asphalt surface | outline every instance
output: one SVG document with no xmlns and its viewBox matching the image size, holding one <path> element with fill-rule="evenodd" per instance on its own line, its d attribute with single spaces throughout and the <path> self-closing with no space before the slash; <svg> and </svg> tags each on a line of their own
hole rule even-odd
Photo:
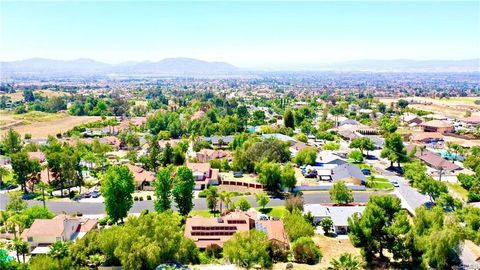
<svg viewBox="0 0 480 270">
<path fill-rule="evenodd" d="M 77 202 L 73 201 L 65 202 L 59 202 L 47 201 L 46 204 L 49 209 L 55 213 L 60 213 L 64 212 L 69 213 L 75 213 L 80 212 L 85 215 L 98 215 L 105 214 L 104 204 L 99 202 Z M 327 203 L 331 202 L 328 192 L 306 193 L 303 195 L 305 204 L 323 203 Z M 136 201 L 129 212 L 132 213 L 140 213 L 143 209 L 147 209 L 153 212 L 153 201 Z M 358 192 L 353 194 L 355 202 L 365 203 L 373 193 L 367 192 Z M 194 209 L 199 210 L 208 209 L 204 198 L 197 199 L 194 199 Z M 9 200 L 8 194 L 0 194 L 0 209 L 4 210 Z M 279 206 L 284 205 L 284 200 L 278 199 L 271 199 L 268 206 Z M 254 208 L 258 206 L 253 196 L 245 196 L 251 203 Z M 41 201 L 33 200 L 29 200 L 28 203 L 30 206 L 35 205 L 43 205 Z M 241 197 L 237 197 L 232 200 L 235 201 Z"/>
</svg>

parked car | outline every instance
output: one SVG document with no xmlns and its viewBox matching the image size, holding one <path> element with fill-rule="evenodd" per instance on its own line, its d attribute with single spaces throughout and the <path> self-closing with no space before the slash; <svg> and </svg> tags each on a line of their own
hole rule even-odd
<svg viewBox="0 0 480 270">
<path fill-rule="evenodd" d="M 392 181 L 391 184 L 395 187 L 399 187 L 399 183 L 396 181 Z"/>
<path fill-rule="evenodd" d="M 91 193 L 91 196 L 94 198 L 98 198 L 101 194 L 101 192 L 97 191 L 95 191 Z"/>
<path fill-rule="evenodd" d="M 361 170 L 364 175 L 371 175 L 371 173 L 370 169 L 363 169 Z"/>
</svg>

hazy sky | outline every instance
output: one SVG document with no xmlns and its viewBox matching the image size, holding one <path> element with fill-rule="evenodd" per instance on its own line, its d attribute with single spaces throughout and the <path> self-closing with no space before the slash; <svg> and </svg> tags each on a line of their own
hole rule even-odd
<svg viewBox="0 0 480 270">
<path fill-rule="evenodd" d="M 155 61 L 168 57 L 191 57 L 211 61 L 225 61 L 241 67 L 270 67 L 297 64 L 323 63 L 362 59 L 463 59 L 480 58 L 480 1 L 458 2 L 413 1 L 409 2 L 365 2 L 361 1 L 347 2 L 246 2 L 151 2 L 118 2 L 106 1 L 95 3 L 89 1 L 75 2 L 13 2 L 0 0 L 0 59 L 9 61 L 37 57 L 60 59 L 90 58 L 111 63 L 145 60 Z"/>
</svg>

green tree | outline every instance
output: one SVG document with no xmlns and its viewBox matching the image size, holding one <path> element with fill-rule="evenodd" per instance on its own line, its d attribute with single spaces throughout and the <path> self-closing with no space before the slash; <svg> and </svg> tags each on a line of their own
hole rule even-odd
<svg viewBox="0 0 480 270">
<path fill-rule="evenodd" d="M 22 240 L 21 238 L 15 237 L 10 243 L 10 249 L 15 250 L 17 258 L 17 261 L 20 262 L 20 255 L 22 255 L 23 261 L 24 264 L 25 262 L 25 255 L 29 253 L 29 247 L 28 243 Z"/>
<path fill-rule="evenodd" d="M 255 194 L 255 199 L 258 205 L 260 205 L 263 210 L 264 210 L 266 205 L 269 203 L 270 199 L 267 193 L 263 192 L 260 192 Z"/>
<path fill-rule="evenodd" d="M 195 185 L 195 181 L 192 172 L 189 168 L 185 166 L 180 166 L 177 170 L 174 180 L 172 193 L 173 193 L 174 200 L 181 215 L 186 216 L 192 210 L 194 205 L 193 202 L 193 189 Z"/>
<path fill-rule="evenodd" d="M 333 220 L 329 217 L 321 219 L 320 224 L 323 230 L 325 235 L 328 235 L 329 233 L 333 228 Z"/>
<path fill-rule="evenodd" d="M 17 153 L 21 151 L 22 147 L 22 143 L 20 134 L 11 128 L 10 128 L 6 134 L 4 136 L 2 141 L 3 151 L 8 155 Z"/>
<path fill-rule="evenodd" d="M 364 154 L 364 151 L 372 151 L 375 149 L 375 145 L 371 139 L 367 137 L 360 137 L 352 140 L 349 146 L 351 148 L 355 148 L 359 149 L 362 155 Z"/>
<path fill-rule="evenodd" d="M 62 269 L 62 260 L 67 257 L 68 257 L 69 253 L 69 244 L 65 242 L 59 241 L 57 241 L 51 245 L 50 250 L 47 254 L 52 258 L 57 261 L 59 269 Z"/>
<path fill-rule="evenodd" d="M 297 181 L 295 176 L 295 172 L 293 166 L 289 163 L 287 163 L 283 168 L 281 172 L 281 181 L 285 187 L 289 188 L 289 189 L 292 193 L 294 188 L 295 188 Z"/>
<path fill-rule="evenodd" d="M 390 160 L 391 164 L 390 166 L 393 167 L 393 162 L 397 162 L 399 168 L 401 162 L 406 162 L 408 161 L 408 157 L 407 152 L 401 137 L 399 134 L 394 133 L 389 135 L 388 135 L 385 140 L 385 144 L 381 153 L 381 157 Z"/>
<path fill-rule="evenodd" d="M 226 209 L 228 209 L 232 202 L 231 197 L 232 199 L 232 193 L 228 191 L 222 191 L 219 195 L 220 200 L 222 204 L 221 205 L 220 209 L 222 212 L 223 208 L 222 207 L 224 203 Z"/>
<path fill-rule="evenodd" d="M 249 268 L 258 263 L 262 267 L 267 268 L 271 266 L 272 262 L 268 252 L 269 243 L 266 234 L 260 231 L 255 230 L 251 230 L 246 232 L 235 233 L 231 239 L 225 242 L 223 250 L 224 257 L 239 266 Z"/>
<path fill-rule="evenodd" d="M 300 263 L 311 264 L 315 264 L 319 262 L 322 256 L 320 249 L 318 248 L 310 237 L 301 237 L 294 242 L 292 246 L 292 253 L 294 258 L 296 262 Z"/>
<path fill-rule="evenodd" d="M 322 147 L 323 150 L 328 150 L 332 151 L 339 150 L 340 148 L 340 144 L 333 142 L 329 142 L 325 143 Z"/>
<path fill-rule="evenodd" d="M 439 198 L 441 194 L 448 193 L 448 189 L 445 183 L 436 180 L 429 176 L 425 175 L 416 185 L 421 193 L 429 196 L 431 201 L 435 202 L 437 198 Z"/>
<path fill-rule="evenodd" d="M 35 205 L 34 205 L 22 211 L 22 213 L 21 213 L 25 228 L 29 228 L 31 226 L 36 219 L 51 219 L 56 215 L 48 209 L 41 206 Z"/>
<path fill-rule="evenodd" d="M 305 147 L 296 153 L 294 160 L 298 165 L 311 165 L 315 163 L 316 161 L 317 153 L 317 149 L 316 149 L 312 147 Z"/>
<path fill-rule="evenodd" d="M 359 163 L 363 161 L 363 155 L 360 150 L 354 150 L 349 153 L 349 158 L 353 160 L 354 162 Z"/>
<path fill-rule="evenodd" d="M 405 110 L 405 109 L 409 104 L 409 102 L 407 100 L 401 99 L 397 101 L 398 106 L 402 109 L 400 110 Z"/>
<path fill-rule="evenodd" d="M 306 143 L 307 143 L 308 139 L 307 135 L 304 133 L 299 133 L 295 135 L 294 138 L 301 142 Z"/>
<path fill-rule="evenodd" d="M 359 270 L 364 269 L 365 264 L 361 261 L 361 259 L 349 253 L 342 253 L 338 259 L 333 259 L 330 261 L 331 267 L 327 268 L 330 270 Z"/>
<path fill-rule="evenodd" d="M 105 208 L 108 215 L 114 222 L 121 221 L 127 216 L 129 210 L 133 204 L 133 199 L 132 195 L 135 189 L 134 179 L 132 174 L 128 167 L 116 165 L 109 168 L 105 174 L 102 183 L 101 191 L 105 201 Z"/>
<path fill-rule="evenodd" d="M 23 200 L 19 194 L 12 193 L 9 195 L 10 199 L 6 206 L 6 210 L 13 213 L 18 214 L 22 212 L 26 209 L 27 209 L 27 202 Z"/>
<path fill-rule="evenodd" d="M 207 189 L 207 195 L 206 197 L 207 205 L 211 212 L 215 213 L 216 212 L 220 194 L 219 196 L 218 188 L 213 186 L 212 186 Z"/>
<path fill-rule="evenodd" d="M 192 254 L 198 254 L 198 250 L 191 244 L 190 240 L 186 240 L 183 236 L 183 232 L 179 229 L 181 225 L 181 218 L 176 214 L 169 211 L 161 213 L 148 213 L 139 217 L 129 217 L 126 221 L 120 233 L 122 237 L 117 237 L 118 243 L 114 250 L 115 255 L 119 258 L 122 266 L 126 269 L 153 269 L 160 264 L 175 261 L 181 261 L 184 263 L 198 262 L 198 258 L 193 258 Z M 192 249 L 186 252 L 185 248 Z"/>
<path fill-rule="evenodd" d="M 410 231 L 410 226 L 406 212 L 402 209 L 400 199 L 387 195 L 382 196 L 371 196 L 365 210 L 362 215 L 356 213 L 348 220 L 349 228 L 349 236 L 353 245 L 362 249 L 362 253 L 367 262 L 373 262 L 378 253 L 381 260 L 386 260 L 384 254 L 385 250 L 392 254 L 394 259 L 399 259 L 410 260 L 411 255 L 406 243 L 405 236 Z"/>
<path fill-rule="evenodd" d="M 301 237 L 308 236 L 314 236 L 314 228 L 310 223 L 306 221 L 299 209 L 295 209 L 291 212 L 287 212 L 283 218 L 285 229 L 289 238 L 292 242 L 296 240 Z"/>
<path fill-rule="evenodd" d="M 352 190 L 351 190 L 347 187 L 343 181 L 339 181 L 335 183 L 334 183 L 332 187 L 329 192 L 330 196 L 330 199 L 336 203 L 341 204 L 346 204 L 350 203 L 354 201 Z"/>
<path fill-rule="evenodd" d="M 172 184 L 172 180 L 171 173 L 172 167 L 168 167 L 161 170 L 157 173 L 155 184 L 155 191 L 156 199 L 154 203 L 155 210 L 158 212 L 163 212 L 171 209 Z"/>
<path fill-rule="evenodd" d="M 269 162 L 263 161 L 257 165 L 256 170 L 258 174 L 259 182 L 263 184 L 267 190 L 275 192 L 280 190 L 283 186 L 281 175 L 281 171 L 280 164 L 273 162 Z"/>
<path fill-rule="evenodd" d="M 236 202 L 235 206 L 236 204 L 237 208 L 238 206 L 240 210 L 244 211 L 248 211 L 251 207 L 251 203 L 245 198 L 241 198 Z"/>
<path fill-rule="evenodd" d="M 156 172 L 161 164 L 160 159 L 160 152 L 161 154 L 160 148 L 157 137 L 156 136 L 152 136 L 149 140 L 149 145 L 147 157 L 148 157 L 148 168 Z"/>
<path fill-rule="evenodd" d="M 283 118 L 284 122 L 284 126 L 288 128 L 295 129 L 295 123 L 294 116 L 293 112 L 289 109 L 287 109 L 284 114 Z"/>
</svg>

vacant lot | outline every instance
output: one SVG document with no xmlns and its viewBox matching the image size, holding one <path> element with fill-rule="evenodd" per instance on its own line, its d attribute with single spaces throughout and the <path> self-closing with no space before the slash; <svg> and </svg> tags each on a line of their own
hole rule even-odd
<svg viewBox="0 0 480 270">
<path fill-rule="evenodd" d="M 480 115 L 480 105 L 474 104 L 475 100 L 480 100 L 480 97 L 454 97 L 447 99 L 436 99 L 424 97 L 409 97 L 403 98 L 409 101 L 413 100 L 419 103 L 409 105 L 409 107 L 422 110 L 429 111 L 436 113 L 443 114 L 447 116 L 460 118 L 464 117 L 466 110 L 471 110 L 473 115 Z M 393 102 L 397 102 L 400 98 L 381 98 L 378 100 L 388 105 Z"/>
<path fill-rule="evenodd" d="M 70 93 L 61 91 L 45 90 L 36 90 L 38 91 L 34 91 L 34 94 L 50 98 L 50 97 L 61 96 L 70 95 Z M 23 91 L 18 91 L 14 93 L 2 94 L 3 95 L 10 97 L 12 101 L 19 101 L 23 100 Z"/>
<path fill-rule="evenodd" d="M 37 112 L 32 112 L 21 115 L 17 115 L 0 111 L 0 135 L 4 135 L 10 127 L 19 132 L 22 136 L 25 134 L 31 134 L 33 139 L 47 138 L 50 135 L 55 135 L 59 133 L 62 133 L 78 125 L 99 120 L 101 117 L 91 116 L 72 116 L 65 114 L 53 114 Z"/>
</svg>

